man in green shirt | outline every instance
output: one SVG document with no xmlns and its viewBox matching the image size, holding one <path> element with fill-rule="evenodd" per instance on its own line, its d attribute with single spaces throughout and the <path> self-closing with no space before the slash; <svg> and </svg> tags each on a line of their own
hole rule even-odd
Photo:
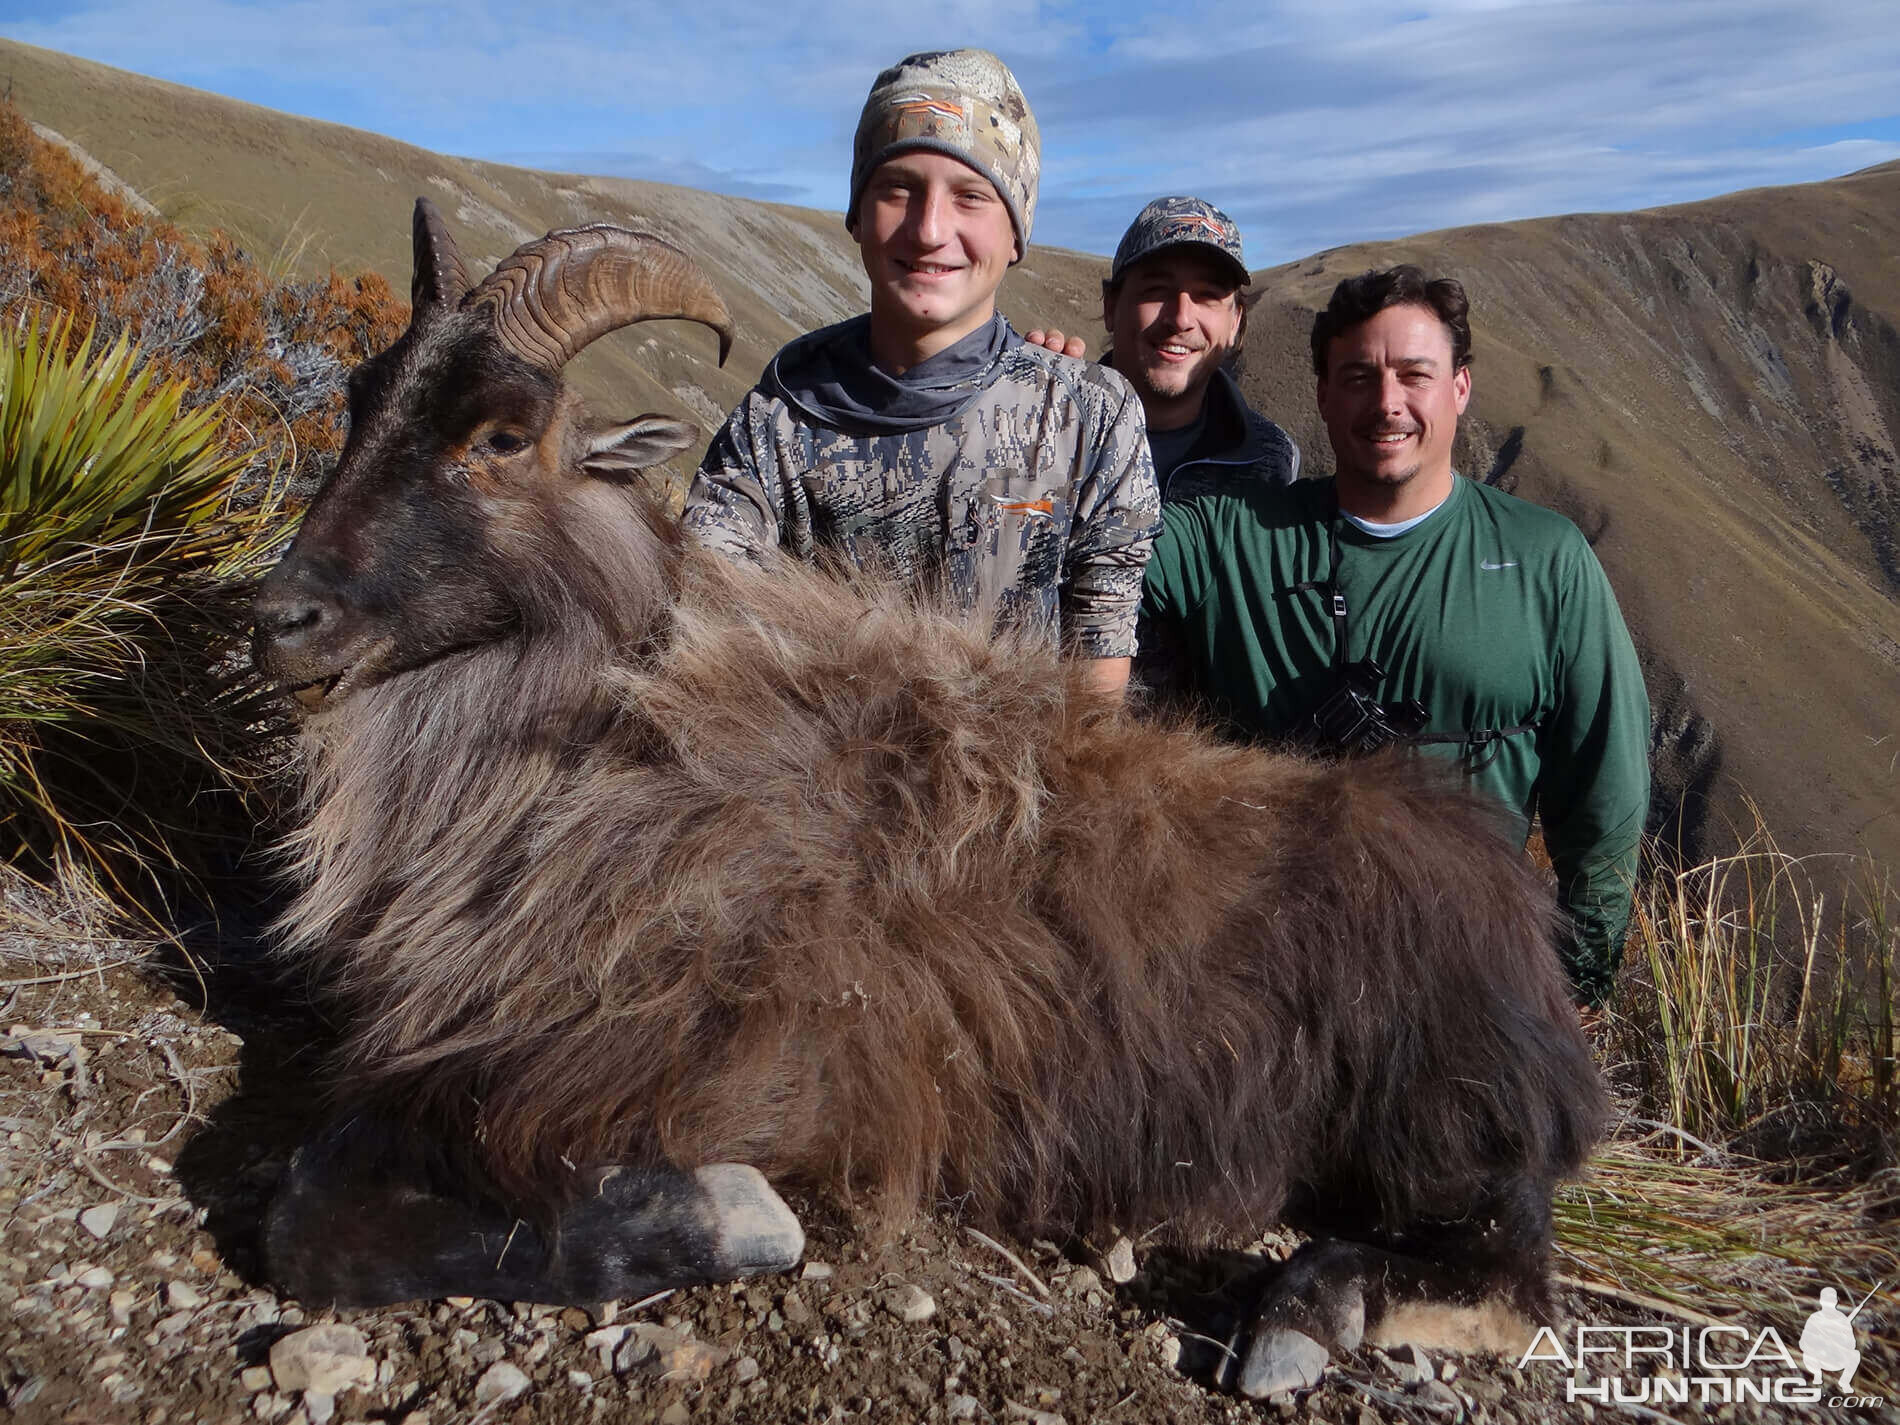
<svg viewBox="0 0 1900 1425">
<path fill-rule="evenodd" d="M 1453 473 L 1452 442 L 1471 390 L 1467 304 L 1461 285 L 1403 266 L 1342 281 L 1312 330 L 1318 402 L 1335 456 L 1337 476 L 1277 489 L 1248 484 L 1169 504 L 1146 578 L 1143 614 L 1170 625 L 1188 650 L 1197 688 L 1239 734 L 1264 740 L 1306 740 L 1347 751 L 1397 739 L 1452 761 L 1517 815 L 1524 836 L 1539 813 L 1569 924 L 1565 961 L 1579 1002 L 1594 1007 L 1607 997 L 1620 956 L 1648 799 L 1648 703 L 1636 655 L 1605 575 L 1581 533 L 1565 518 Z"/>
</svg>

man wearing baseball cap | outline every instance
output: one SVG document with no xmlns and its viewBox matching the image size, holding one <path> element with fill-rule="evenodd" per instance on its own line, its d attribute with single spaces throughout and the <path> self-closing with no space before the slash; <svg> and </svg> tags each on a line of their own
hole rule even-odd
<svg viewBox="0 0 1900 1425">
<path fill-rule="evenodd" d="M 1222 210 L 1195 196 L 1168 196 L 1147 204 L 1124 233 L 1103 286 L 1103 320 L 1112 341 L 1102 363 L 1126 377 L 1142 401 L 1160 496 L 1166 504 L 1238 485 L 1283 486 L 1298 478 L 1302 453 L 1284 429 L 1248 406 L 1225 366 L 1242 345 L 1247 318 L 1249 277 L 1237 224 Z M 1148 693 L 1163 700 L 1180 699 L 1192 685 L 1191 657 L 1177 628 L 1145 616 L 1139 618 L 1136 674 Z M 1055 330 L 1032 330 L 1027 340 L 1079 356 L 1083 344 Z"/>
<path fill-rule="evenodd" d="M 876 77 L 855 137 L 847 226 L 857 240 L 872 294 L 869 314 L 808 334 L 781 350 L 714 439 L 690 489 L 682 522 L 689 534 L 730 557 L 763 563 L 774 547 L 809 561 L 827 547 L 857 564 L 941 584 L 959 607 L 1042 629 L 1090 667 L 1092 682 L 1115 691 L 1126 682 L 1145 563 L 1158 525 L 1158 500 L 1138 397 L 1115 372 L 1024 342 L 994 307 L 1003 275 L 1026 251 L 1037 195 L 1040 138 L 1029 107 L 1007 66 L 985 50 L 967 49 L 911 55 Z"/>
<path fill-rule="evenodd" d="M 1241 346 L 1247 321 L 1249 277 L 1237 224 L 1223 210 L 1196 196 L 1159 197 L 1142 209 L 1122 237 L 1103 288 L 1103 319 L 1112 340 L 1104 361 L 1130 381 L 1143 402 L 1157 478 L 1164 501 L 1179 500 L 1238 479 L 1280 486 L 1296 479 L 1300 466 L 1300 449 L 1282 428 L 1247 405 L 1225 365 Z"/>
</svg>

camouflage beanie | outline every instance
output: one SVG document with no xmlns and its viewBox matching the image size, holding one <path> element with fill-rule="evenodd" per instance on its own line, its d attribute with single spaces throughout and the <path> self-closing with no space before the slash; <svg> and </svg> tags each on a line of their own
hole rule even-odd
<svg viewBox="0 0 1900 1425">
<path fill-rule="evenodd" d="M 859 203 L 871 175 L 880 164 L 902 153 L 921 151 L 942 153 L 966 163 L 992 183 L 1008 209 L 1016 235 L 1018 260 L 1027 249 L 1036 201 L 1039 173 L 1039 135 L 1035 119 L 1011 72 L 996 55 L 978 48 L 913 54 L 879 74 L 864 105 L 855 135 L 847 225 L 855 233 Z"/>
</svg>

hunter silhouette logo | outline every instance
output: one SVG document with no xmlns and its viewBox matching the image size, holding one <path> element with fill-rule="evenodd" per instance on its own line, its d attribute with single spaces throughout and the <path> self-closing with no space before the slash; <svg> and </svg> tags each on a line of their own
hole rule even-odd
<svg viewBox="0 0 1900 1425">
<path fill-rule="evenodd" d="M 1773 1325 L 1757 1327 L 1711 1321 L 1697 1326 L 1575 1324 L 1569 1337 L 1543 1326 L 1518 1363 L 1520 1371 L 1536 1362 L 1549 1362 L 1569 1375 L 1562 1385 L 1566 1402 L 1589 1401 L 1610 1405 L 1717 1404 L 1810 1404 L 1869 1409 L 1885 1407 L 1885 1397 L 1852 1393 L 1851 1381 L 1861 1362 L 1853 1320 L 1883 1287 L 1879 1283 L 1849 1312 L 1838 1308 L 1839 1294 L 1832 1286 L 1819 1291 L 1819 1308 L 1807 1317 L 1798 1342 L 1799 1360 Z"/>
<path fill-rule="evenodd" d="M 1819 1294 L 1819 1308 L 1808 1317 L 1800 1337 L 1800 1347 L 1804 1366 L 1818 1386 L 1826 1375 L 1838 1374 L 1838 1388 L 1844 1392 L 1850 1389 L 1851 1378 L 1860 1362 L 1852 1321 L 1880 1287 L 1876 1285 L 1849 1313 L 1842 1313 L 1837 1307 L 1838 1295 L 1834 1287 L 1823 1288 Z"/>
</svg>

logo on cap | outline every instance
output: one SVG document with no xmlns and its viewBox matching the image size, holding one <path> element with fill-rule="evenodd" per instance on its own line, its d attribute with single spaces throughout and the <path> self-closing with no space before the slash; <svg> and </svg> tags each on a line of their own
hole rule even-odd
<svg viewBox="0 0 1900 1425">
<path fill-rule="evenodd" d="M 921 98 L 897 103 L 894 107 L 894 114 L 919 117 L 927 123 L 930 117 L 960 123 L 967 121 L 965 113 L 960 106 L 944 101 L 925 98 Z"/>
<path fill-rule="evenodd" d="M 1197 228 L 1204 229 L 1213 234 L 1217 241 L 1224 243 L 1233 240 L 1231 229 L 1208 215 L 1196 213 L 1177 217 L 1166 229 L 1166 235 L 1171 237 L 1177 234 L 1187 235 Z"/>
</svg>

